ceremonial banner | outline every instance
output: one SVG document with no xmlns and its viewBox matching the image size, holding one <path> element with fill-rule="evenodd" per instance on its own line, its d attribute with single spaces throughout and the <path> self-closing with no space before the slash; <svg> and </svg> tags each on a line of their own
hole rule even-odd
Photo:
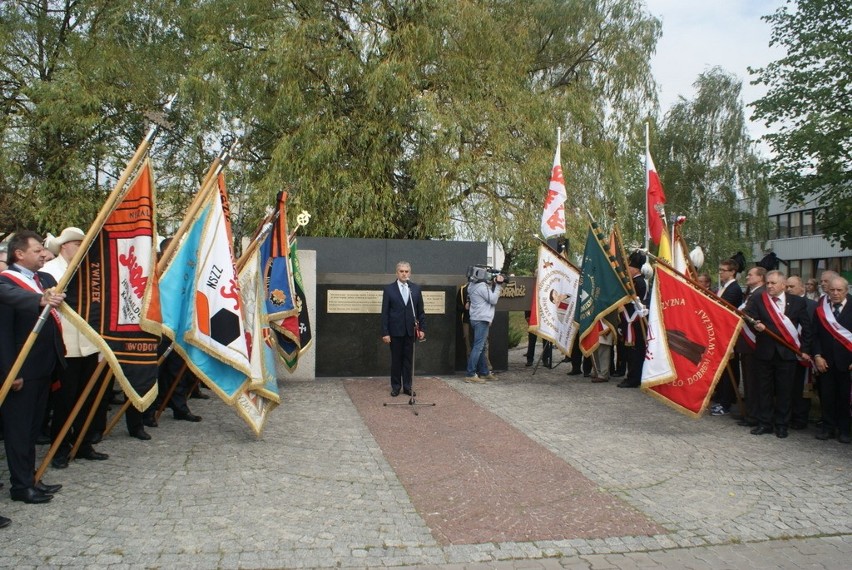
<svg viewBox="0 0 852 570">
<path fill-rule="evenodd" d="M 558 140 L 552 171 L 541 220 L 541 233 L 544 239 L 564 234 L 565 230 L 565 219 L 564 206 L 567 196 L 561 162 L 561 141 Z"/>
<path fill-rule="evenodd" d="M 275 354 L 271 344 L 275 342 L 269 326 L 265 300 L 266 294 L 261 266 L 259 249 L 255 249 L 243 263 L 239 275 L 245 318 L 245 325 L 248 335 L 251 373 L 249 383 L 241 392 L 235 404 L 238 413 L 254 431 L 256 435 L 260 435 L 267 419 L 272 410 L 280 404 L 280 399 L 275 371 Z"/>
<path fill-rule="evenodd" d="M 630 297 L 613 264 L 617 260 L 609 258 L 608 245 L 604 241 L 605 237 L 600 233 L 597 224 L 590 223 L 583 258 L 582 271 L 576 317 L 579 327 L 579 345 L 583 354 L 588 357 L 598 348 L 601 328 L 598 322 L 630 301 Z"/>
<path fill-rule="evenodd" d="M 106 218 L 101 229 L 89 229 L 98 233 L 66 288 L 66 301 L 60 308 L 64 316 L 96 345 L 110 366 L 120 386 L 134 407 L 144 411 L 157 396 L 158 353 L 159 310 L 157 304 L 155 221 L 155 195 L 150 162 L 146 160 L 123 198 Z"/>
<path fill-rule="evenodd" d="M 659 244 L 661 235 L 664 231 L 663 208 L 666 203 L 666 199 L 663 188 L 649 150 L 646 150 L 646 218 L 647 222 L 646 227 L 646 238 L 649 238 L 655 245 Z"/>
<path fill-rule="evenodd" d="M 717 381 L 722 374 L 742 325 L 741 319 L 735 312 L 723 306 L 694 284 L 677 275 L 662 264 L 658 264 L 649 321 L 648 346 L 641 387 L 650 394 L 685 414 L 697 418 L 705 410 Z"/>
<path fill-rule="evenodd" d="M 580 276 L 579 270 L 564 258 L 544 244 L 540 244 L 537 265 L 536 294 L 532 304 L 528 331 L 551 342 L 566 355 L 570 355 L 577 329 L 574 319 Z"/>
<path fill-rule="evenodd" d="M 302 281 L 296 240 L 291 244 L 290 253 L 290 266 L 292 270 L 295 299 L 297 314 L 286 319 L 283 324 L 284 332 L 279 337 L 279 345 L 285 356 L 285 364 L 290 372 L 294 371 L 298 364 L 298 358 L 309 348 L 312 341 L 312 332 L 309 315 L 307 301 Z"/>
<path fill-rule="evenodd" d="M 234 266 L 231 245 L 228 241 L 220 192 L 211 192 L 207 203 L 193 221 L 160 279 L 161 303 L 164 332 L 175 342 L 175 348 L 184 358 L 189 368 L 225 401 L 231 404 L 236 400 L 251 375 L 239 284 Z"/>
</svg>

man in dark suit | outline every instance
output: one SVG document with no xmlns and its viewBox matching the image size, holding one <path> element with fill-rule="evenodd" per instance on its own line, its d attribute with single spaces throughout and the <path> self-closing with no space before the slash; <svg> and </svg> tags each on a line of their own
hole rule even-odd
<svg viewBox="0 0 852 570">
<path fill-rule="evenodd" d="M 806 429 L 808 422 L 808 418 L 812 400 L 803 396 L 805 387 L 811 372 L 811 367 L 798 366 L 796 371 L 792 395 L 792 410 L 790 427 L 797 430 Z M 816 335 L 816 312 L 817 302 L 807 297 L 805 285 L 800 276 L 790 276 L 787 280 L 786 290 L 787 294 L 794 295 L 805 299 L 808 315 L 814 327 L 814 335 Z"/>
<path fill-rule="evenodd" d="M 825 440 L 830 439 L 836 434 L 840 443 L 850 444 L 850 376 L 852 372 L 852 297 L 849 293 L 848 281 L 844 277 L 836 276 L 829 279 L 825 296 L 820 299 L 817 311 L 814 358 L 817 368 L 820 373 L 819 391 L 823 420 L 823 429 L 816 439 Z"/>
<path fill-rule="evenodd" d="M 751 434 L 758 435 L 775 432 L 777 437 L 786 439 L 791 412 L 791 397 L 796 368 L 799 364 L 797 354 L 763 332 L 770 331 L 798 348 L 804 360 L 808 362 L 812 339 L 812 323 L 808 317 L 806 304 L 803 298 L 786 294 L 786 275 L 777 269 L 766 273 L 765 290 L 758 295 L 752 295 L 744 311 L 758 321 L 754 328 L 758 332 L 754 354 L 754 362 L 759 390 L 758 426 L 751 430 Z"/>
<path fill-rule="evenodd" d="M 391 396 L 396 397 L 402 391 L 405 395 L 414 396 L 412 385 L 414 341 L 425 339 L 425 315 L 422 294 L 420 288 L 409 280 L 411 273 L 411 268 L 409 262 L 401 261 L 396 266 L 397 279 L 384 287 L 381 316 L 382 338 L 383 342 L 390 345 L 391 355 Z"/>
<path fill-rule="evenodd" d="M 52 310 L 21 368 L 2 406 L 2 415 L 5 438 L 4 442 L 11 482 L 10 495 L 13 500 L 29 503 L 49 502 L 62 485 L 48 485 L 34 480 L 36 440 L 39 434 L 50 386 L 64 365 L 64 352 L 59 315 Z M 57 283 L 50 274 L 39 271 L 47 258 L 39 235 L 29 231 L 21 231 L 9 241 L 10 267 L 0 275 L 0 282 L 40 295 Z M 0 371 L 5 379 L 16 360 L 19 350 L 33 331 L 41 311 L 32 303 L 17 303 L 12 305 L 0 303 Z"/>
<path fill-rule="evenodd" d="M 756 332 L 745 322 L 735 344 L 735 352 L 739 358 L 745 402 L 745 408 L 742 419 L 737 424 L 746 427 L 754 427 L 758 425 L 757 419 L 759 408 L 759 390 L 754 363 L 754 351 Z M 765 288 L 765 281 L 766 269 L 756 265 L 747 271 L 745 279 L 747 288 L 744 294 L 743 302 L 738 308 L 743 311 L 750 298 L 763 292 Z"/>
<path fill-rule="evenodd" d="M 712 398 L 716 403 L 711 409 L 711 415 L 725 415 L 729 413 L 731 406 L 736 400 L 735 385 L 739 386 L 739 361 L 735 352 L 729 360 L 727 369 L 717 384 Z M 719 288 L 716 295 L 734 307 L 740 307 L 743 301 L 743 291 L 736 279 L 738 268 L 738 263 L 731 258 L 720 262 L 718 270 L 719 274 Z M 728 371 L 733 372 L 733 382 L 730 376 Z M 740 414 L 744 414 L 744 410 L 740 410 Z"/>
</svg>

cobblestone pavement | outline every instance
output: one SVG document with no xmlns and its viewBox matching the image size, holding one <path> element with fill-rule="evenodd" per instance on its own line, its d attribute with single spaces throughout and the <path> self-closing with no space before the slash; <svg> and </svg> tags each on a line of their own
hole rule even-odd
<svg viewBox="0 0 852 570">
<path fill-rule="evenodd" d="M 852 446 L 814 440 L 814 429 L 792 432 L 785 441 L 770 435 L 752 436 L 729 417 L 685 418 L 638 391 L 567 375 L 566 365 L 535 373 L 523 366 L 520 348 L 510 354 L 510 370 L 486 385 L 464 384 L 460 375 L 442 379 L 566 461 L 604 491 L 620 499 L 666 530 L 657 535 L 440 546 L 415 508 L 349 398 L 340 379 L 282 383 L 283 405 L 273 413 L 262 439 L 256 439 L 238 417 L 219 402 L 191 400 L 193 411 L 205 417 L 200 424 L 174 421 L 166 411 L 150 442 L 135 441 L 120 428 L 97 447 L 111 456 L 107 462 L 75 461 L 66 470 L 49 470 L 44 480 L 66 486 L 48 505 L 26 505 L 10 501 L 5 487 L 0 493 L 0 514 L 14 519 L 12 525 L 0 531 L 0 566 L 20 568 L 370 568 L 405 566 L 446 569 L 659 568 L 850 568 L 852 557 Z M 0 477 L 8 477 L 3 458 Z"/>
</svg>

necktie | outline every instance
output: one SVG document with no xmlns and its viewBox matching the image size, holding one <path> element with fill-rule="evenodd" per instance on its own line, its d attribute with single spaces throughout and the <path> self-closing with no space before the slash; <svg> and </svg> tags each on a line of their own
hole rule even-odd
<svg viewBox="0 0 852 570">
<path fill-rule="evenodd" d="M 407 283 L 402 283 L 402 295 L 404 303 L 404 304 L 408 304 L 409 298 L 409 291 Z"/>
<path fill-rule="evenodd" d="M 833 306 L 833 311 L 835 318 L 839 318 L 841 311 L 842 307 L 842 303 L 835 303 Z"/>
<path fill-rule="evenodd" d="M 40 279 L 37 273 L 33 273 L 33 279 L 38 288 L 42 291 L 44 290 L 41 283 Z"/>
<path fill-rule="evenodd" d="M 773 298 L 773 299 L 777 307 L 781 308 L 781 299 L 778 297 Z"/>
</svg>

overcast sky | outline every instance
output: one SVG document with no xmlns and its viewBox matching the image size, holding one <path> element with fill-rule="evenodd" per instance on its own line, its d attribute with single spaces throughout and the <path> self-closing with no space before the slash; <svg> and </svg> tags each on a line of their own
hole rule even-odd
<svg viewBox="0 0 852 570">
<path fill-rule="evenodd" d="M 764 87 L 748 85 L 752 79 L 746 67 L 760 67 L 783 56 L 784 52 L 777 48 L 769 49 L 771 28 L 761 17 L 775 12 L 785 0 L 646 0 L 648 11 L 662 21 L 663 33 L 651 62 L 654 75 L 660 86 L 659 97 L 661 110 L 664 115 L 680 95 L 689 99 L 694 96 L 692 84 L 702 71 L 717 65 L 743 80 L 743 100 L 747 104 L 765 94 Z M 750 123 L 750 134 L 755 139 L 766 132 L 762 124 Z M 747 118 L 752 113 L 746 107 Z"/>
</svg>

